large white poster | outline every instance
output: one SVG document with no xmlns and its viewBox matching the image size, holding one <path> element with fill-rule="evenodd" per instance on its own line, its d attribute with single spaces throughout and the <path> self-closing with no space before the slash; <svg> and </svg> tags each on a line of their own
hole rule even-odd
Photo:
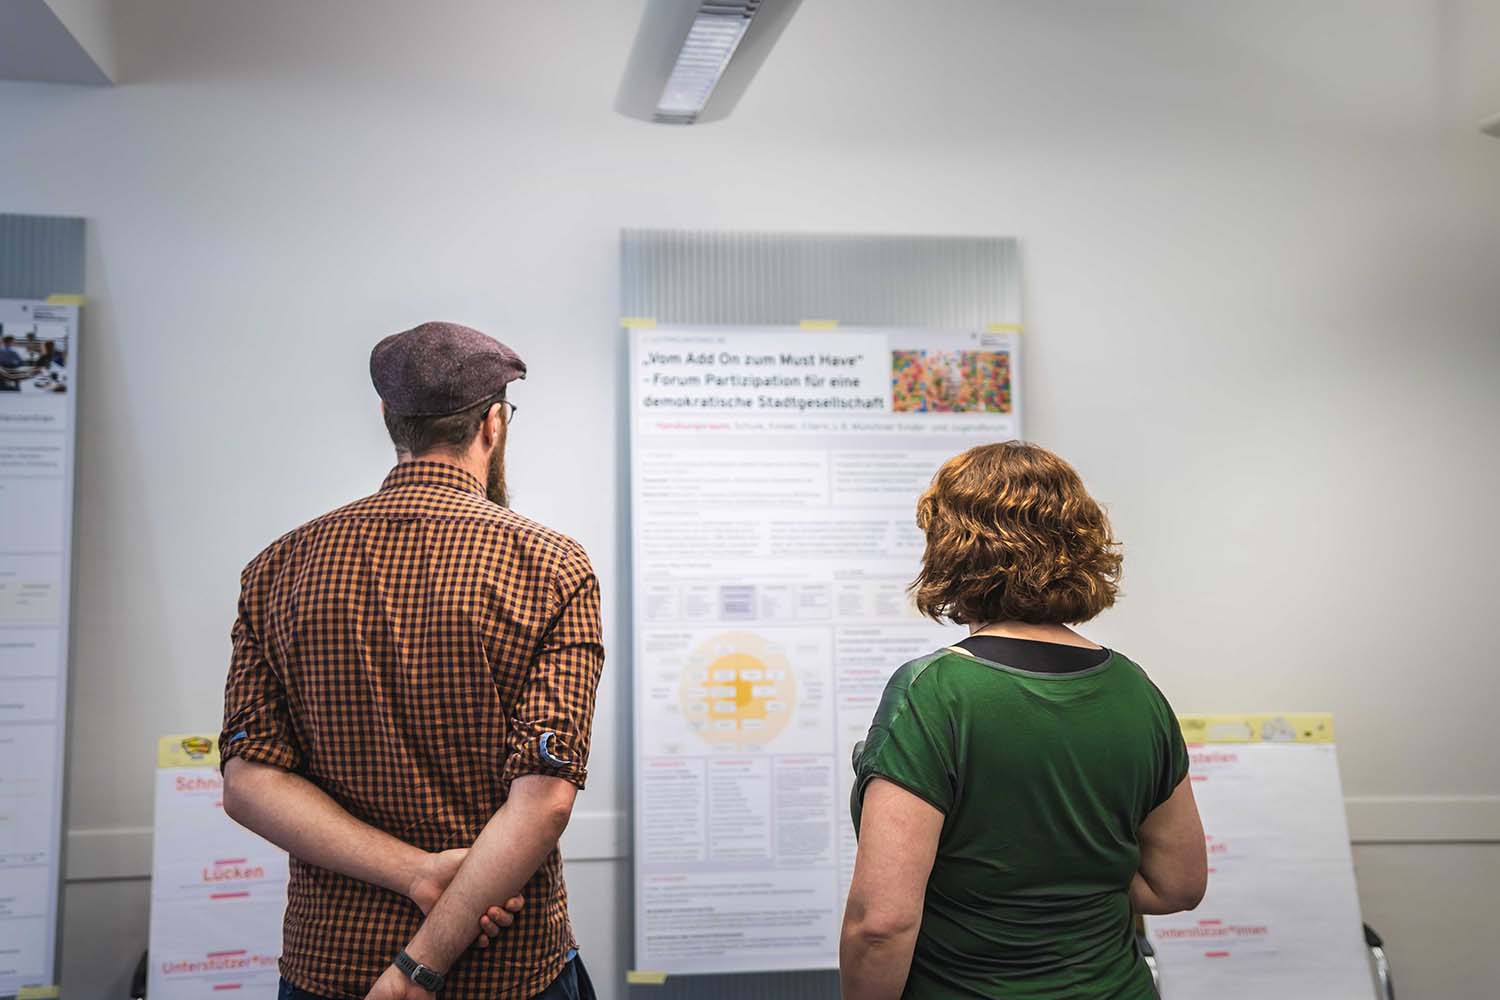
<svg viewBox="0 0 1500 1000">
<path fill-rule="evenodd" d="M 1164 1000 L 1257 1000 L 1270 996 L 1296 1000 L 1368 1000 L 1374 990 L 1363 934 L 1330 716 L 1316 715 L 1183 717 L 1183 727 L 1190 744 L 1191 779 L 1205 827 L 1210 869 L 1208 894 L 1196 911 L 1148 919 L 1148 929 L 1157 952 Z"/>
<path fill-rule="evenodd" d="M 630 343 L 635 712 L 636 965 L 643 970 L 683 973 L 836 968 L 838 933 L 856 846 L 848 811 L 853 744 L 864 737 L 885 682 L 901 663 L 953 641 L 962 633 L 917 617 L 906 594 L 924 543 L 913 519 L 916 499 L 943 460 L 970 446 L 1019 436 L 1020 392 L 1016 333 L 918 330 L 662 327 L 633 330 Z"/>
<path fill-rule="evenodd" d="M 0 996 L 14 996 L 23 986 L 52 984 L 55 976 L 59 889 L 69 586 L 76 395 L 69 389 L 77 371 L 77 307 L 29 300 L 0 300 Z"/>
</svg>

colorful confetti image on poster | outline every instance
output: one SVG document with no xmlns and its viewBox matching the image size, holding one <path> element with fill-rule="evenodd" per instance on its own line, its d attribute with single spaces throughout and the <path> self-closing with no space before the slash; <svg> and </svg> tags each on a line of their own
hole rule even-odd
<svg viewBox="0 0 1500 1000">
<path fill-rule="evenodd" d="M 892 352 L 892 407 L 895 412 L 977 412 L 1010 413 L 1012 409 L 1010 355 L 1007 351 L 897 350 Z"/>
</svg>

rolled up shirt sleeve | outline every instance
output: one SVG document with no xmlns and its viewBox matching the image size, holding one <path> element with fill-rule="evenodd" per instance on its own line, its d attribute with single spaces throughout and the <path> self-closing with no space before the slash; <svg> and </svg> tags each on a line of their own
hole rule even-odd
<svg viewBox="0 0 1500 1000">
<path fill-rule="evenodd" d="M 509 720 L 510 740 L 503 776 L 506 785 L 521 775 L 536 774 L 562 778 L 582 789 L 585 784 L 596 692 L 604 661 L 597 580 L 582 548 L 575 548 L 566 555 L 551 583 L 556 610 L 540 644 Z"/>
<path fill-rule="evenodd" d="M 220 738 L 221 769 L 235 757 L 294 771 L 301 770 L 305 759 L 292 725 L 282 681 L 266 658 L 256 628 L 258 597 L 253 563 L 243 577 L 239 613 L 232 630 L 232 653 L 226 685 L 223 728 Z"/>
</svg>

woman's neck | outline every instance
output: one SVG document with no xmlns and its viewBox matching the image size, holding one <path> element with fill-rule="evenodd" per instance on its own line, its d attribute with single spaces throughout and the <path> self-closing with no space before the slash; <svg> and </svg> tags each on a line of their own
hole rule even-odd
<svg viewBox="0 0 1500 1000">
<path fill-rule="evenodd" d="M 988 623 L 976 623 L 969 626 L 971 635 L 989 635 L 1044 642 L 1095 649 L 1102 648 L 1064 625 L 1056 624 L 1034 624 L 1010 621 Z"/>
</svg>

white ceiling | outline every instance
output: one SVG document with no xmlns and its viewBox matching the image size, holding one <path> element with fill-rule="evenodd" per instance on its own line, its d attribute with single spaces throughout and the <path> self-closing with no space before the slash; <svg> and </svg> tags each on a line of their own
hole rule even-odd
<svg viewBox="0 0 1500 1000">
<path fill-rule="evenodd" d="M 0 5 L 0 80 L 85 84 L 108 84 L 111 78 L 74 32 L 90 41 L 96 11 L 89 8 L 104 9 L 102 3 L 90 5 L 73 0 L 58 0 L 61 13 L 45 0 L 5 0 Z M 72 28 L 64 23 L 64 15 L 72 24 Z"/>
<path fill-rule="evenodd" d="M 1078 128 L 1114 130 L 1185 112 L 1255 127 L 1403 128 L 1422 123 L 1472 127 L 1500 110 L 1500 62 L 1493 47 L 1500 36 L 1500 4 L 1489 0 L 1398 0 L 1335 4 L 1280 0 L 1227 3 L 1180 0 L 815 0 L 802 5 L 734 115 L 831 136 L 900 128 L 949 136 L 955 121 L 981 131 L 1000 113 L 1011 127 L 1076 109 L 1085 95 L 1095 109 Z M 611 107 L 644 5 L 642 0 L 542 3 L 519 0 L 253 0 L 112 0 L 122 83 L 221 77 L 266 77 L 289 87 L 396 89 L 411 83 L 491 91 L 497 104 L 552 115 L 589 115 Z M 0 75 L 78 77 L 78 53 L 35 26 L 41 45 L 6 45 Z M 43 22 L 44 0 L 9 0 L 0 11 Z M 51 0 L 61 14 L 90 0 Z M 6 64 L 30 69 L 9 75 Z"/>
</svg>

